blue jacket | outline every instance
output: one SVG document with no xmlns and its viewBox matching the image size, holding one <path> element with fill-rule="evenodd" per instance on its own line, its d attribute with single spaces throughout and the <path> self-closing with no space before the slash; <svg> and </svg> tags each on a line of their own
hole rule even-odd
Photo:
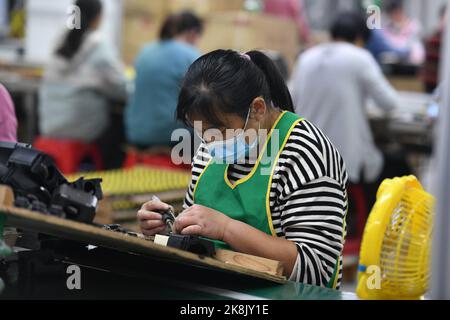
<svg viewBox="0 0 450 320">
<path fill-rule="evenodd" d="M 134 92 L 130 97 L 125 116 L 125 123 L 128 142 L 135 145 L 146 146 L 164 146 L 171 145 L 171 134 L 175 129 L 184 127 L 182 123 L 175 120 L 175 114 L 181 83 L 189 67 L 199 56 L 199 52 L 192 46 L 182 42 L 171 40 L 154 42 L 143 48 L 139 55 L 135 64 L 136 76 Z"/>
</svg>

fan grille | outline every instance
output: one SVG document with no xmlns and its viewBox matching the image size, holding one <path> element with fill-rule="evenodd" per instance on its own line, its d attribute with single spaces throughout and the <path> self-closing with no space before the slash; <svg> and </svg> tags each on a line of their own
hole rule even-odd
<svg viewBox="0 0 450 320">
<path fill-rule="evenodd" d="M 431 240 L 432 212 L 433 200 L 431 196 L 425 192 L 414 188 L 408 188 L 405 192 L 399 204 L 394 210 L 386 229 L 382 246 L 380 263 L 382 279 L 382 286 L 383 290 L 386 294 L 394 296 L 398 295 L 417 296 L 424 294 L 427 289 L 429 277 L 429 265 L 431 249 Z"/>
</svg>

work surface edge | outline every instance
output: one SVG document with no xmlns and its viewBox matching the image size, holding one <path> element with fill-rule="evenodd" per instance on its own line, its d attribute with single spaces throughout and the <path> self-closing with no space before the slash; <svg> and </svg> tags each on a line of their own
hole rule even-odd
<svg viewBox="0 0 450 320">
<path fill-rule="evenodd" d="M 29 230 L 70 240 L 82 241 L 92 245 L 101 246 L 117 250 L 123 252 L 131 252 L 144 255 L 163 257 L 177 261 L 190 263 L 200 266 L 205 266 L 224 271 L 248 276 L 280 284 L 283 284 L 287 282 L 286 278 L 265 273 L 234 265 L 227 264 L 212 258 L 200 256 L 192 253 L 174 248 L 166 247 L 153 243 L 150 241 L 102 229 L 94 226 L 60 218 L 46 215 L 19 208 L 0 205 L 0 214 L 4 214 L 7 219 L 6 224 L 10 226 Z"/>
</svg>

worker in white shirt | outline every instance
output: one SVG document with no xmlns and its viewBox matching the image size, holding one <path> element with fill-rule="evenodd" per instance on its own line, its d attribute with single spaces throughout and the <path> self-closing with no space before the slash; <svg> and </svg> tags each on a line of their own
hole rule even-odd
<svg viewBox="0 0 450 320">
<path fill-rule="evenodd" d="M 385 77 L 376 61 L 370 53 L 363 48 L 371 32 L 367 27 L 365 17 L 355 12 L 343 12 L 337 16 L 331 26 L 330 30 L 332 41 L 312 48 L 300 55 L 293 74 L 290 85 L 296 112 L 310 121 L 317 124 L 331 140 L 345 160 L 350 180 L 352 184 L 373 185 L 368 189 L 369 197 L 368 201 L 369 209 L 374 200 L 374 193 L 381 179 L 393 175 L 401 175 L 409 173 L 404 160 L 385 155 L 375 145 L 366 111 L 367 100 L 372 98 L 377 106 L 388 112 L 397 107 L 399 99 L 397 94 Z"/>
<path fill-rule="evenodd" d="M 397 107 L 398 101 L 398 95 L 385 78 L 379 66 L 371 54 L 362 47 L 370 35 L 370 31 L 366 26 L 364 17 L 352 12 L 346 12 L 338 15 L 330 30 L 332 38 L 331 42 L 319 45 L 304 52 L 298 59 L 291 81 L 291 88 L 296 112 L 319 126 L 329 137 L 341 153 L 346 163 L 350 179 L 354 183 L 359 183 L 361 179 L 366 182 L 371 182 L 377 179 L 383 168 L 383 155 L 375 146 L 366 112 L 366 102 L 368 98 L 372 98 L 377 106 L 389 111 Z"/>
</svg>

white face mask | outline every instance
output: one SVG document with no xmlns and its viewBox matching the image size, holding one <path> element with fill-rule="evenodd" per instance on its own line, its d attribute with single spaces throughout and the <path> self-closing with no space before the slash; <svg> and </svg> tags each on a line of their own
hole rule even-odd
<svg viewBox="0 0 450 320">
<path fill-rule="evenodd" d="M 258 138 L 253 141 L 250 145 L 246 143 L 245 138 L 245 131 L 248 123 L 250 112 L 249 110 L 243 130 L 240 134 L 230 139 L 225 140 L 221 141 L 215 141 L 206 144 L 210 154 L 217 163 L 224 164 L 235 164 L 245 159 L 245 157 L 249 155 L 251 150 L 253 150 L 258 144 Z"/>
</svg>

